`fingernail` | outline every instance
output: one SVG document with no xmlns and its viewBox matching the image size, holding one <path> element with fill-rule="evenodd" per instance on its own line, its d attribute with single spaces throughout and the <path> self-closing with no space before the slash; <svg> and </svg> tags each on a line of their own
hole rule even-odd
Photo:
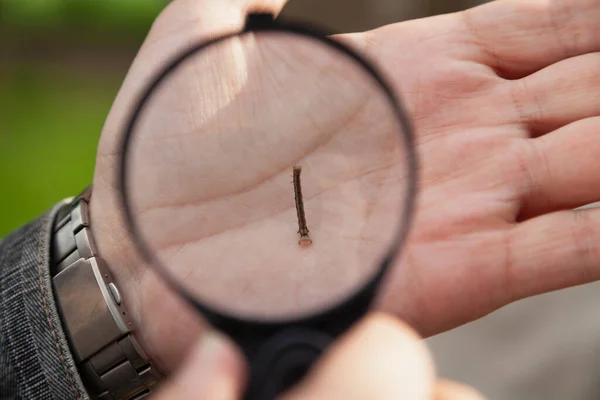
<svg viewBox="0 0 600 400">
<path fill-rule="evenodd" d="M 196 346 L 189 349 L 189 353 L 184 368 L 182 368 L 182 379 L 206 380 L 210 381 L 215 374 L 219 374 L 221 368 L 222 360 L 227 359 L 228 345 L 226 340 L 219 332 L 204 332 Z M 194 378 L 189 377 L 194 376 Z"/>
<path fill-rule="evenodd" d="M 227 351 L 227 340 L 220 333 L 213 331 L 204 333 L 196 349 L 196 358 L 200 364 L 204 364 L 208 363 L 213 364 Z"/>
</svg>

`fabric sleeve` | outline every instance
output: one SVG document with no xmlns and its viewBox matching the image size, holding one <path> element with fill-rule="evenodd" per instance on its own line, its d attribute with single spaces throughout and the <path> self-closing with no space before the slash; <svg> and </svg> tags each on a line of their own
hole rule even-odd
<svg viewBox="0 0 600 400">
<path fill-rule="evenodd" d="M 59 400 L 80 399 L 89 400 L 69 349 L 68 343 L 59 318 L 53 295 L 49 268 L 50 238 L 53 219 L 61 203 L 47 213 L 0 241 L 0 399 L 55 399 Z"/>
</svg>

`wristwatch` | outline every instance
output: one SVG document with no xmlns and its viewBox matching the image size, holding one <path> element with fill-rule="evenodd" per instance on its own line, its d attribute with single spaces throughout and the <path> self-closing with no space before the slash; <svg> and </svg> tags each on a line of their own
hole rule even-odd
<svg viewBox="0 0 600 400">
<path fill-rule="evenodd" d="M 59 210 L 54 223 L 51 244 L 50 268 L 53 288 L 59 314 L 73 355 L 87 392 L 92 399 L 111 400 L 136 400 L 148 396 L 156 387 L 162 377 L 151 363 L 132 333 L 134 328 L 118 288 L 105 262 L 98 256 L 90 228 L 89 209 L 91 186 L 80 195 L 66 204 Z"/>
</svg>

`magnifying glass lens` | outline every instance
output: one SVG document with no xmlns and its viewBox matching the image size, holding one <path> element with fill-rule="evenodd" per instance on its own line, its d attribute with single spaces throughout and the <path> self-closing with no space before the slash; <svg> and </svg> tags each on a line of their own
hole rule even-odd
<svg viewBox="0 0 600 400">
<path fill-rule="evenodd" d="M 379 272 L 383 258 L 393 252 L 405 222 L 411 170 L 406 135 L 389 93 L 364 66 L 344 52 L 315 38 L 278 31 L 248 32 L 212 43 L 181 62 L 152 92 L 137 119 L 126 156 L 127 196 L 136 231 L 163 271 L 197 301 L 236 317 L 273 321 L 296 318 L 327 309 L 351 295 Z"/>
</svg>

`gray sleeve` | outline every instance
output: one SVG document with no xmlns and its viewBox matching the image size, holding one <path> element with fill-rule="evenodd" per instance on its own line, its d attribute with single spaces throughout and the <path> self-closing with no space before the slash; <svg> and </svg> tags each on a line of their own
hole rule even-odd
<svg viewBox="0 0 600 400">
<path fill-rule="evenodd" d="M 59 206 L 0 241 L 0 399 L 55 399 L 59 400 L 80 399 L 89 399 L 76 368 L 62 328 L 53 297 L 49 268 L 50 235 L 53 219 Z"/>
</svg>

